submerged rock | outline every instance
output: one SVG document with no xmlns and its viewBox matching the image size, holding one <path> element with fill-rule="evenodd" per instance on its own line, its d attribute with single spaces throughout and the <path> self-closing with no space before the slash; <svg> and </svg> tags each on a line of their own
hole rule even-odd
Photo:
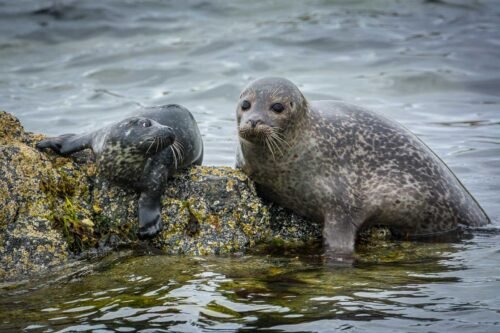
<svg viewBox="0 0 500 333">
<path fill-rule="evenodd" d="M 318 243 L 321 238 L 321 227 L 300 218 L 281 208 L 265 204 L 257 195 L 254 185 L 243 172 L 226 167 L 194 167 L 176 175 L 165 188 L 162 213 L 165 228 L 154 240 L 144 242 L 137 239 L 137 194 L 99 179 L 90 151 L 78 153 L 69 158 L 37 151 L 33 146 L 44 136 L 26 132 L 16 118 L 5 112 L 0 112 L 0 280 L 12 280 L 42 272 L 97 251 L 105 252 L 118 247 L 129 246 L 147 246 L 171 254 L 197 255 L 242 253 L 251 250 L 285 249 L 311 243 Z"/>
</svg>

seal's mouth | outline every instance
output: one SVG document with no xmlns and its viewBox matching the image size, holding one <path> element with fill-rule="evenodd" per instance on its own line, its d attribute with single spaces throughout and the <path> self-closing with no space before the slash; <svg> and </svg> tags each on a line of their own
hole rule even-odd
<svg viewBox="0 0 500 333">
<path fill-rule="evenodd" d="M 288 143 L 285 139 L 280 128 L 268 126 L 267 125 L 260 124 L 254 127 L 250 125 L 239 126 L 239 136 L 243 143 L 248 142 L 260 145 L 265 147 L 271 154 L 274 160 L 278 156 L 283 156 L 286 147 L 290 145 Z"/>
<path fill-rule="evenodd" d="M 143 142 L 142 146 L 145 150 L 145 155 L 153 155 L 158 153 L 170 146 L 175 142 L 175 135 L 171 129 L 167 128 L 168 129 L 163 129 L 157 133 L 147 140 Z"/>
<path fill-rule="evenodd" d="M 239 126 L 239 136 L 243 139 L 255 143 L 265 143 L 267 137 L 269 137 L 272 133 L 272 128 L 269 126 L 260 124 L 254 127 L 250 125 Z"/>
</svg>

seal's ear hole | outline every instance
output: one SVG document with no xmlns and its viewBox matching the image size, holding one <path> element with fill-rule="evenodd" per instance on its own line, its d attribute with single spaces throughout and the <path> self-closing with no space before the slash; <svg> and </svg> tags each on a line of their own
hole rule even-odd
<svg viewBox="0 0 500 333">
<path fill-rule="evenodd" d="M 292 100 L 290 103 L 291 108 L 292 107 L 293 109 L 294 104 Z"/>
</svg>

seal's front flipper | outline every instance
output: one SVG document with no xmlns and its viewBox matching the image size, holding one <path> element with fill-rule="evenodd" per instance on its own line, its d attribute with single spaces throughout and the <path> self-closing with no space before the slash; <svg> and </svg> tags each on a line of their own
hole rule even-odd
<svg viewBox="0 0 500 333">
<path fill-rule="evenodd" d="M 138 235 L 140 239 L 145 239 L 154 237 L 162 228 L 161 211 L 161 195 L 148 192 L 141 192 L 138 205 L 139 225 L 139 231 Z"/>
<path fill-rule="evenodd" d="M 57 137 L 46 138 L 36 144 L 36 149 L 42 150 L 46 148 L 50 148 L 55 152 L 61 155 L 65 156 L 70 154 L 84 149 L 89 148 L 91 143 L 88 136 L 84 135 L 68 134 L 64 134 Z"/>
<path fill-rule="evenodd" d="M 323 228 L 323 241 L 325 248 L 325 259 L 327 264 L 332 265 L 343 265 L 347 264 L 350 265 L 354 260 L 354 250 L 357 232 L 358 228 L 350 216 L 346 216 L 342 214 L 339 214 L 335 216 L 326 216 Z"/>
</svg>

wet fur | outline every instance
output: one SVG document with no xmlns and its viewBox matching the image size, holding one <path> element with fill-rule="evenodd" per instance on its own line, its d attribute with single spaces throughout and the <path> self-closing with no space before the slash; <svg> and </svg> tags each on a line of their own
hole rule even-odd
<svg viewBox="0 0 500 333">
<path fill-rule="evenodd" d="M 37 144 L 38 149 L 50 148 L 61 155 L 67 155 L 83 149 L 91 148 L 96 158 L 99 175 L 118 185 L 132 188 L 140 193 L 139 204 L 139 238 L 149 238 L 154 236 L 162 229 L 161 214 L 161 196 L 166 182 L 177 170 L 186 168 L 191 165 L 201 165 L 203 157 L 203 144 L 199 130 L 195 120 L 191 113 L 184 107 L 177 105 L 166 105 L 158 107 L 147 108 L 137 117 L 130 118 L 92 132 L 79 135 L 73 134 L 65 134 L 58 137 L 45 139 Z M 145 128 L 138 128 L 131 122 L 139 120 L 149 119 L 152 123 L 151 127 Z"/>
<path fill-rule="evenodd" d="M 390 228 L 393 234 L 403 237 L 422 237 L 451 232 L 461 226 L 479 226 L 489 223 L 489 219 L 479 205 L 445 164 L 419 139 L 402 126 L 377 114 L 359 107 L 335 101 L 323 101 L 307 102 L 296 86 L 288 80 L 279 78 L 265 78 L 252 83 L 241 93 L 240 102 L 247 98 L 252 104 L 252 109 L 244 111 L 237 107 L 237 117 L 240 141 L 237 163 L 257 184 L 261 195 L 308 218 L 324 223 L 323 237 L 327 257 L 341 260 L 352 256 L 357 232 L 370 224 L 384 225 Z M 249 119 L 261 119 L 260 127 L 279 127 L 283 140 L 287 143 L 280 146 L 281 154 L 272 153 L 269 147 L 245 132 Z M 270 105 L 278 101 L 289 106 L 285 111 L 276 116 L 270 109 Z"/>
</svg>

